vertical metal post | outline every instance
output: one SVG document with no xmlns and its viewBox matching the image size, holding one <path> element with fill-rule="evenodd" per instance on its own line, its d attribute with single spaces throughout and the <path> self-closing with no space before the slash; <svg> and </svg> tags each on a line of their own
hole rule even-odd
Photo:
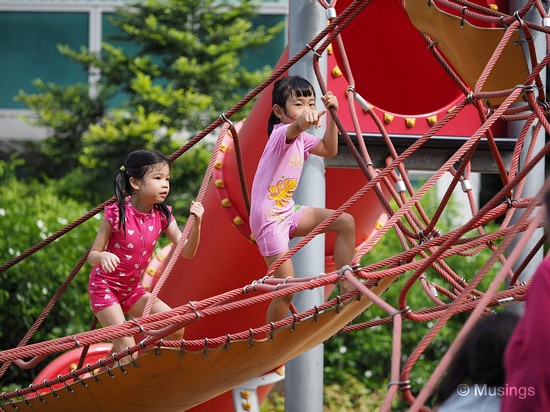
<svg viewBox="0 0 550 412">
<path fill-rule="evenodd" d="M 285 412 L 321 412 L 323 408 L 323 345 L 321 344 L 287 363 L 286 368 L 285 395 Z M 327 22 L 325 11 L 316 0 L 290 0 L 289 9 L 289 56 L 293 56 L 315 37 L 326 26 Z M 299 187 L 294 196 L 296 203 L 310 206 L 325 207 L 325 194 L 324 159 L 316 156 L 310 156 L 303 169 Z M 312 276 L 324 272 L 325 253 L 324 240 L 324 235 L 318 235 L 294 256 L 293 261 L 296 277 Z M 309 80 L 316 87 L 317 103 L 317 109 L 324 107 L 320 101 L 321 93 L 317 84 L 312 62 L 313 56 L 309 53 L 289 70 L 290 75 L 299 75 Z M 295 297 L 293 302 L 298 311 L 303 311 L 309 309 L 324 302 L 324 291 L 320 290 L 299 292 Z M 311 129 L 310 132 L 320 137 L 324 134 L 325 127 L 318 129 Z M 326 59 L 323 59 L 321 68 L 326 78 Z"/>
<path fill-rule="evenodd" d="M 98 8 L 93 8 L 89 15 L 89 38 L 88 47 L 90 52 L 99 53 L 101 52 L 102 34 L 102 20 L 101 18 L 102 14 Z M 96 67 L 94 67 L 89 69 L 88 80 L 90 85 L 89 94 L 89 98 L 95 99 L 98 95 L 98 85 L 101 75 L 101 71 Z"/>
<path fill-rule="evenodd" d="M 544 184 L 545 176 L 545 168 L 544 161 L 540 161 L 532 170 L 526 178 L 524 188 L 521 197 L 529 197 L 536 196 Z M 542 127 L 538 135 L 528 135 L 524 145 L 524 150 L 521 154 L 519 162 L 521 168 L 525 164 L 525 160 L 527 149 L 529 145 L 529 139 L 536 139 L 534 154 L 542 149 L 545 143 L 545 131 Z M 533 275 L 543 259 L 543 252 L 541 249 L 524 270 L 520 280 L 525 282 Z M 533 31 L 535 48 L 539 59 L 546 54 L 546 37 L 543 32 Z M 511 122 L 508 127 L 508 132 L 509 136 L 519 136 L 521 130 L 525 122 Z M 525 251 L 521 258 L 526 257 L 528 250 L 529 252 L 543 233 L 543 229 L 539 228 L 526 246 Z M 550 22 L 541 22 L 539 14 L 532 10 L 524 17 L 536 24 L 550 24 Z M 510 0 L 510 13 L 521 8 L 525 4 L 525 0 Z M 509 310 L 518 314 L 523 314 L 524 302 L 516 305 L 511 306 Z M 512 223 L 518 220 L 523 212 L 522 210 L 516 210 L 512 219 Z M 542 82 L 546 86 L 546 73 L 543 69 L 540 74 Z M 514 241 L 509 248 L 512 249 L 516 242 Z M 516 197 L 521 194 L 513 193 Z M 528 64 L 531 61 L 527 59 Z"/>
</svg>

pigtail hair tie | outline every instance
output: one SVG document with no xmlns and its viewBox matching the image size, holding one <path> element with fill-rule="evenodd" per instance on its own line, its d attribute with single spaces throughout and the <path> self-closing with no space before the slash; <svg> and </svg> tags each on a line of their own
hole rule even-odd
<svg viewBox="0 0 550 412">
<path fill-rule="evenodd" d="M 121 173 L 122 172 L 125 172 L 126 169 L 124 165 L 123 164 L 120 168 Z"/>
</svg>

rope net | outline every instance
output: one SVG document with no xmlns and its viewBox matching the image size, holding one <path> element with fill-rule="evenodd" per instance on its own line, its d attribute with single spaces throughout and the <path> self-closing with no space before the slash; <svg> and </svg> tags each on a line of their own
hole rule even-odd
<svg viewBox="0 0 550 412">
<path fill-rule="evenodd" d="M 21 367 L 33 367 L 49 355 L 81 347 L 84 353 L 78 367 L 68 374 L 2 395 L 6 410 L 13 406 L 23 408 L 56 393 L 57 388 L 96 378 L 97 368 L 112 369 L 121 358 L 133 353 L 145 354 L 167 348 L 184 353 L 205 353 L 214 348 L 227 348 L 235 342 L 248 342 L 249 347 L 276 339 L 278 331 L 293 331 L 297 325 L 365 299 L 386 311 L 388 317 L 368 322 L 335 321 L 328 334 L 347 333 L 387 323 L 393 324 L 390 384 L 381 410 L 389 410 L 398 393 L 411 404 L 411 410 L 427 409 L 424 405 L 466 335 L 479 317 L 493 312 L 496 307 L 524 300 L 531 282 L 520 281 L 541 251 L 546 237 L 542 232 L 541 194 L 550 187 L 550 182 L 536 176 L 537 168 L 550 150 L 550 143 L 546 143 L 549 107 L 545 95 L 545 72 L 550 56 L 547 50 L 536 50 L 533 38 L 548 37 L 549 28 L 536 22 L 549 20 L 540 0 L 529 1 L 513 15 L 463 0 L 406 0 L 398 5 L 414 26 L 430 54 L 461 94 L 444 112 L 442 119 L 426 114 L 426 131 L 416 135 L 411 145 L 402 150 L 390 134 L 397 116 L 411 129 L 421 116 L 396 115 L 382 110 L 360 93 L 361 84 L 356 84 L 353 60 L 348 58 L 346 29 L 377 4 L 369 1 L 327 2 L 319 0 L 319 6 L 328 9 L 329 24 L 296 55 L 281 63 L 267 79 L 169 157 L 174 162 L 205 137 L 218 130 L 218 139 L 197 197 L 201 202 L 213 180 L 216 185 L 217 162 L 227 143 L 232 145 L 237 161 L 242 200 L 248 210 L 247 182 L 251 182 L 241 159 L 248 149 L 239 143 L 240 129 L 230 121 L 231 117 L 305 56 L 312 54 L 317 83 L 324 94 L 329 87 L 320 70 L 319 58 L 326 53 L 338 55 L 338 81 L 345 82 L 346 108 L 329 109 L 341 135 L 341 150 L 348 152 L 365 179 L 358 190 L 338 206 L 336 212 L 296 244 L 260 277 L 236 289 L 178 306 L 167 312 L 150 315 L 151 305 L 171 275 L 192 224 L 192 215 L 152 292 L 144 316 L 119 325 L 92 330 L 44 342 L 28 343 L 86 261 L 86 252 L 17 347 L 0 351 L 1 377 L 13 363 Z M 378 203 L 384 217 L 368 237 L 357 246 L 352 265 L 322 274 L 285 280 L 271 277 L 274 270 L 292 256 L 332 222 L 367 196 Z M 290 316 L 280 321 L 232 333 L 179 341 L 162 341 L 173 331 L 224 313 L 269 302 L 274 298 L 305 290 L 335 286 L 343 276 L 358 288 L 342 296 L 336 295 L 320 306 Z M 465 113 L 475 113 L 469 117 L 473 129 L 420 186 L 412 183 L 408 165 L 415 155 L 430 157 L 429 144 L 446 134 Z M 410 379 L 417 361 L 452 316 L 458 313 L 469 313 L 468 320 L 424 387 L 414 389 Z M 474 161 L 483 146 L 503 186 L 482 208 L 477 206 L 470 180 Z M 129 335 L 143 336 L 136 346 L 84 366 L 85 351 L 90 345 Z M 113 197 L 1 267 L 1 273 L 80 225 L 114 201 Z M 460 187 L 469 206 L 469 216 L 444 234 L 437 227 L 455 194 Z M 435 322 L 411 353 L 401 354 L 402 322 L 429 322 Z M 368 265 L 364 258 L 388 232 L 397 235 L 403 250 Z M 488 250 L 488 258 L 476 273 L 458 274 L 446 261 L 451 257 L 467 259 Z M 434 213 L 425 211 L 421 202 L 447 176 L 452 176 Z M 387 153 L 381 166 L 376 164 L 371 148 L 365 143 L 366 129 L 376 134 Z M 507 154 L 502 149 L 495 131 L 501 123 L 516 125 L 517 137 L 508 138 Z M 384 300 L 380 295 L 400 276 L 406 280 L 394 305 Z M 413 287 L 420 287 L 432 304 L 426 308 L 408 304 Z M 235 229 L 250 238 L 247 218 L 228 208 Z M 255 374 L 266 372 L 275 365 L 266 365 L 263 371 L 252 369 Z M 254 376 L 241 375 L 235 385 Z M 322 344 L 323 337 L 311 344 Z M 282 356 L 273 362 L 286 361 Z"/>
</svg>

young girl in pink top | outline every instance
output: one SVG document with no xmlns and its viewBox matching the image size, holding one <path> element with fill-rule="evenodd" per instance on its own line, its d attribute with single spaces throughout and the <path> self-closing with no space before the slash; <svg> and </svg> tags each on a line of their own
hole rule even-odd
<svg viewBox="0 0 550 412">
<path fill-rule="evenodd" d="M 314 87 L 306 80 L 299 76 L 283 77 L 275 83 L 272 95 L 272 111 L 268 126 L 269 139 L 260 160 L 252 186 L 251 200 L 250 224 L 260 252 L 269 266 L 288 251 L 288 243 L 291 238 L 306 235 L 335 211 L 328 209 L 296 205 L 291 197 L 298 186 L 304 162 L 310 153 L 323 157 L 332 157 L 337 154 L 338 144 L 338 132 L 336 126 L 330 117 L 323 138 L 319 139 L 305 131 L 312 126 L 320 127 L 323 116 L 327 110 L 316 111 Z M 329 225 L 325 230 L 336 232 L 334 255 L 336 266 L 340 267 L 351 264 L 354 252 L 355 228 L 353 217 L 345 212 Z M 268 323 L 284 318 L 293 297 L 289 295 L 272 300 L 266 317 Z M 274 272 L 274 276 L 281 278 L 294 277 L 293 263 L 288 259 Z M 337 98 L 329 91 L 321 99 L 326 108 L 338 108 Z M 353 287 L 346 282 L 342 282 L 343 293 Z"/>
<path fill-rule="evenodd" d="M 91 272 L 89 282 L 89 291 L 91 307 L 100 323 L 105 327 L 125 322 L 125 313 L 137 318 L 142 315 L 150 294 L 140 283 L 143 270 L 146 269 L 161 233 L 165 232 L 173 243 L 177 243 L 182 234 L 171 212 L 171 208 L 164 203 L 169 192 L 170 168 L 168 159 L 160 153 L 144 150 L 137 150 L 129 154 L 125 163 L 115 175 L 115 192 L 118 202 L 105 208 L 99 230 L 88 257 L 88 262 L 94 266 Z M 182 255 L 189 260 L 195 255 L 200 241 L 200 229 L 204 206 L 197 202 L 193 202 L 190 211 L 195 217 L 188 239 L 182 250 Z M 113 351 L 119 352 L 135 345 L 134 337 L 129 336 L 113 340 Z M 151 313 L 163 312 L 171 308 L 158 298 L 152 306 Z M 183 330 L 167 337 L 169 339 L 182 339 Z M 122 363 L 128 363 L 131 357 L 125 357 Z"/>
</svg>

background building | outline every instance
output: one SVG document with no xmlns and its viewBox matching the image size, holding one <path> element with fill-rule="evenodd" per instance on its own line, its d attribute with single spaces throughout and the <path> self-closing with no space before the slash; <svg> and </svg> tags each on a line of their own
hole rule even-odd
<svg viewBox="0 0 550 412">
<path fill-rule="evenodd" d="M 39 139 L 46 136 L 46 130 L 32 126 L 22 120 L 22 116 L 31 114 L 24 104 L 13 100 L 20 90 L 30 93 L 37 91 L 31 83 L 36 79 L 63 85 L 90 80 L 90 74 L 84 71 L 80 65 L 59 53 L 57 45 L 67 45 L 76 50 L 85 47 L 92 51 L 99 51 L 103 41 L 108 41 L 109 36 L 115 33 L 116 28 L 109 22 L 109 16 L 113 14 L 116 7 L 123 6 L 130 1 L 120 0 L 0 0 L 0 140 L 1 152 L 11 151 L 17 147 L 20 141 Z M 286 43 L 286 32 L 281 32 L 270 44 L 263 48 L 263 53 L 254 53 L 244 63 L 249 69 L 276 64 Z M 259 1 L 259 14 L 253 23 L 259 25 L 272 26 L 288 18 L 288 0 Z"/>
</svg>

